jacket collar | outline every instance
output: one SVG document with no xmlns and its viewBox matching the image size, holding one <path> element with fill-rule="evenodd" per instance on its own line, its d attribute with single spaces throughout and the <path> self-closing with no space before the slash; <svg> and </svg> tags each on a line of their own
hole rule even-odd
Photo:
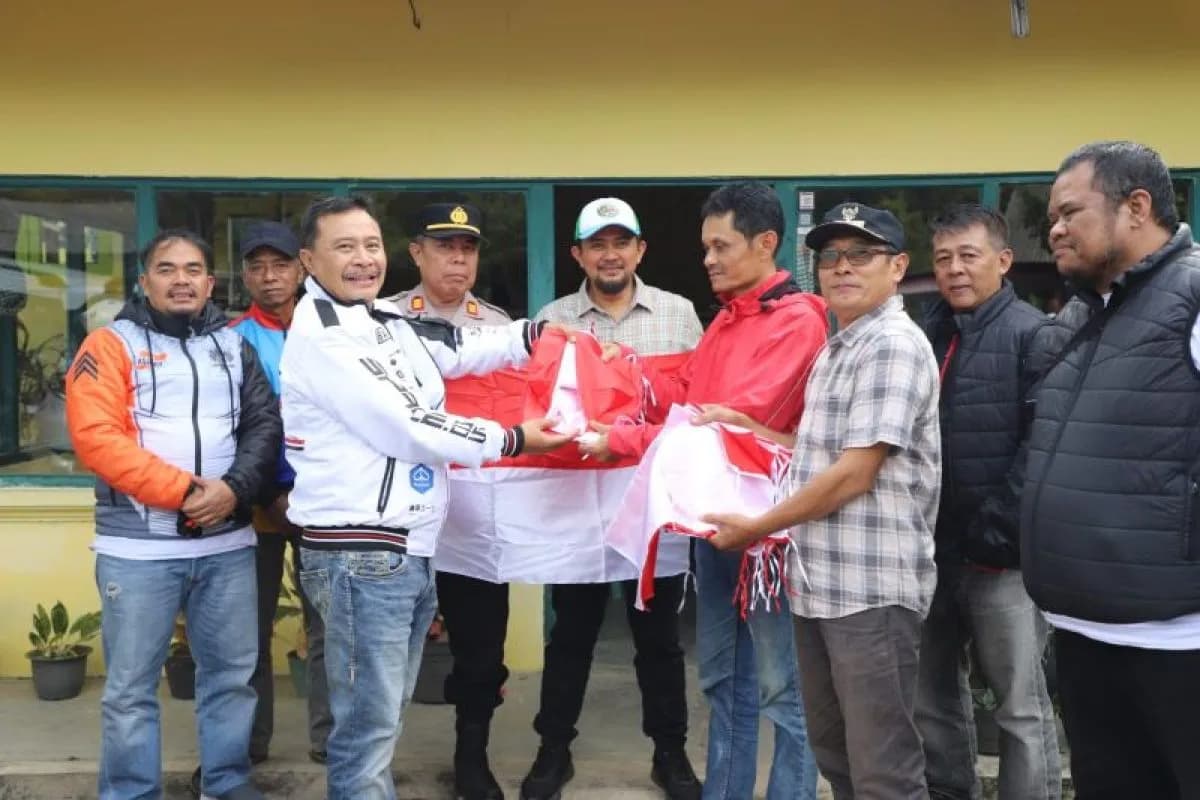
<svg viewBox="0 0 1200 800">
<path fill-rule="evenodd" d="M 1121 303 L 1133 291 L 1144 285 L 1147 279 L 1165 265 L 1195 245 L 1190 227 L 1182 222 L 1168 241 L 1161 247 L 1148 255 L 1116 278 L 1112 283 L 1110 300 L 1106 301 L 1105 296 L 1089 288 L 1081 288 L 1077 293 L 1081 300 L 1094 310 Z"/>
<path fill-rule="evenodd" d="M 152 308 L 142 295 L 138 294 L 130 298 L 116 317 L 117 320 L 125 319 L 150 330 L 169 336 L 182 339 L 191 336 L 201 336 L 228 325 L 228 321 L 224 314 L 211 300 L 207 301 L 198 316 L 190 318 L 161 312 Z"/>
<path fill-rule="evenodd" d="M 309 275 L 306 279 L 305 284 L 306 292 L 312 294 L 315 299 L 324 299 L 348 311 L 359 309 L 363 310 L 370 318 L 382 322 L 403 318 L 398 308 L 392 301 L 377 299 L 370 303 L 364 300 L 344 301 L 334 296 L 323 287 L 313 276 Z"/>
<path fill-rule="evenodd" d="M 271 330 L 286 331 L 287 327 L 279 317 L 267 311 L 257 304 L 252 302 L 251 306 L 243 316 L 243 318 L 248 318 L 257 322 L 263 327 Z"/>
<path fill-rule="evenodd" d="M 939 297 L 931 306 L 927 315 L 928 327 L 932 330 L 952 319 L 957 329 L 963 333 L 967 333 L 984 328 L 997 319 L 1017 298 L 1013 284 L 1005 277 L 999 290 L 977 307 L 969 311 L 955 313 L 944 298 Z"/>
<path fill-rule="evenodd" d="M 778 268 L 774 275 L 757 288 L 736 296 L 722 295 L 717 298 L 723 303 L 723 309 L 728 311 L 733 317 L 747 316 L 761 312 L 767 303 L 792 292 L 792 287 L 796 291 L 801 291 L 792 278 L 791 273 Z"/>
</svg>

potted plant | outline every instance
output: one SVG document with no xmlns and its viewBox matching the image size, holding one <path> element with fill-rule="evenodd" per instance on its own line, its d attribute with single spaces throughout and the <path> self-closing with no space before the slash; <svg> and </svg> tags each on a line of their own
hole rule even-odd
<svg viewBox="0 0 1200 800">
<path fill-rule="evenodd" d="M 164 667 L 166 674 L 170 695 L 176 699 L 193 700 L 195 696 L 195 664 L 190 652 L 186 629 L 185 618 L 180 613 L 176 618 L 174 630 Z"/>
<path fill-rule="evenodd" d="M 295 691 L 298 697 L 307 697 L 308 691 L 307 662 L 307 635 L 302 620 L 296 635 L 294 648 L 287 652 L 289 670 Z M 294 566 L 290 561 L 286 569 L 286 580 L 282 581 L 280 587 L 280 598 L 274 618 L 275 624 L 287 618 L 302 617 L 302 599 Z"/>
<path fill-rule="evenodd" d="M 44 700 L 57 700 L 73 698 L 81 692 L 86 672 L 86 659 L 92 648 L 83 643 L 96 637 L 101 625 L 101 613 L 97 611 L 82 615 L 72 623 L 64 605 L 60 600 L 48 611 L 39 603 L 33 616 L 33 629 L 28 637 L 34 648 L 26 653 L 31 662 L 32 679 L 37 696 Z"/>
</svg>

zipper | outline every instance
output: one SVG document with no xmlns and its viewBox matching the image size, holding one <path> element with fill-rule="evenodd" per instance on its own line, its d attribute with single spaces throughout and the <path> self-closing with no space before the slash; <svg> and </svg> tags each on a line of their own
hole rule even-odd
<svg viewBox="0 0 1200 800">
<path fill-rule="evenodd" d="M 386 510 L 392 489 L 396 460 L 393 456 L 386 459 L 386 464 L 383 477 L 381 483 L 377 507 L 377 511 L 381 516 Z"/>
<path fill-rule="evenodd" d="M 1194 517 L 1196 509 L 1196 499 L 1200 492 L 1200 487 L 1194 477 L 1188 476 L 1189 488 L 1185 500 L 1185 509 L 1182 533 L 1182 555 L 1187 560 L 1194 561 L 1200 558 L 1200 538 L 1193 535 L 1195 530 Z"/>
<path fill-rule="evenodd" d="M 182 351 L 189 363 L 192 372 L 193 380 L 192 405 L 192 424 L 194 436 L 194 451 L 195 465 L 194 472 L 195 476 L 201 476 L 201 442 L 198 418 L 199 380 L 196 364 L 187 347 L 185 339 L 181 338 L 180 342 Z"/>
</svg>

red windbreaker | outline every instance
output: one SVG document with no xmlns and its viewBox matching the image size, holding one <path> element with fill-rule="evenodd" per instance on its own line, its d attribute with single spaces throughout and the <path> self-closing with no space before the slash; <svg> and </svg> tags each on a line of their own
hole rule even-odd
<svg viewBox="0 0 1200 800">
<path fill-rule="evenodd" d="M 738 410 L 773 430 L 794 431 L 801 416 L 806 383 L 812 364 L 827 338 L 828 324 L 824 299 L 800 289 L 782 269 L 760 287 L 727 301 L 677 375 L 666 377 L 643 365 L 655 395 L 646 412 L 650 423 L 662 423 L 672 404 L 719 404 Z M 640 458 L 662 425 L 615 424 L 609 434 L 609 449 L 614 455 Z"/>
</svg>

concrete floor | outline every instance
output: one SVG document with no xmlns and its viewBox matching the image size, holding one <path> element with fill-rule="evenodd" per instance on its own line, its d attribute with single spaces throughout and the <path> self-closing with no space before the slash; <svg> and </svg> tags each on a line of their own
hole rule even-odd
<svg viewBox="0 0 1200 800">
<path fill-rule="evenodd" d="M 38 701 L 28 680 L 0 680 L 0 800 L 94 800 L 97 762 L 101 680 L 90 680 L 79 698 L 56 702 Z M 632 651 L 622 612 L 614 604 L 598 646 L 578 739 L 572 747 L 577 772 L 563 796 L 567 800 L 656 800 L 663 795 L 649 779 L 651 744 L 640 732 L 640 699 L 632 671 Z M 445 800 L 452 796 L 450 767 L 453 747 L 453 711 L 449 706 L 414 704 L 408 713 L 394 762 L 399 800 Z M 289 677 L 277 677 L 276 725 L 270 760 L 255 768 L 255 781 L 268 797 L 295 800 L 324 799 L 324 768 L 309 761 L 304 702 L 295 696 Z M 497 710 L 490 749 L 493 770 L 513 800 L 536 751 L 538 740 L 530 725 L 537 708 L 540 673 L 512 675 L 507 686 L 506 702 Z M 163 682 L 160 693 L 163 723 L 163 761 L 167 800 L 190 798 L 186 782 L 197 763 L 192 702 L 171 699 Z M 697 686 L 693 654 L 694 628 L 685 615 L 690 718 L 689 754 L 698 772 L 703 773 L 707 712 Z M 757 796 L 764 794 L 772 741 L 770 727 L 764 724 L 760 731 Z M 994 792 L 995 759 L 980 759 L 989 796 Z M 829 800 L 832 796 L 822 780 L 819 798 Z"/>
</svg>

